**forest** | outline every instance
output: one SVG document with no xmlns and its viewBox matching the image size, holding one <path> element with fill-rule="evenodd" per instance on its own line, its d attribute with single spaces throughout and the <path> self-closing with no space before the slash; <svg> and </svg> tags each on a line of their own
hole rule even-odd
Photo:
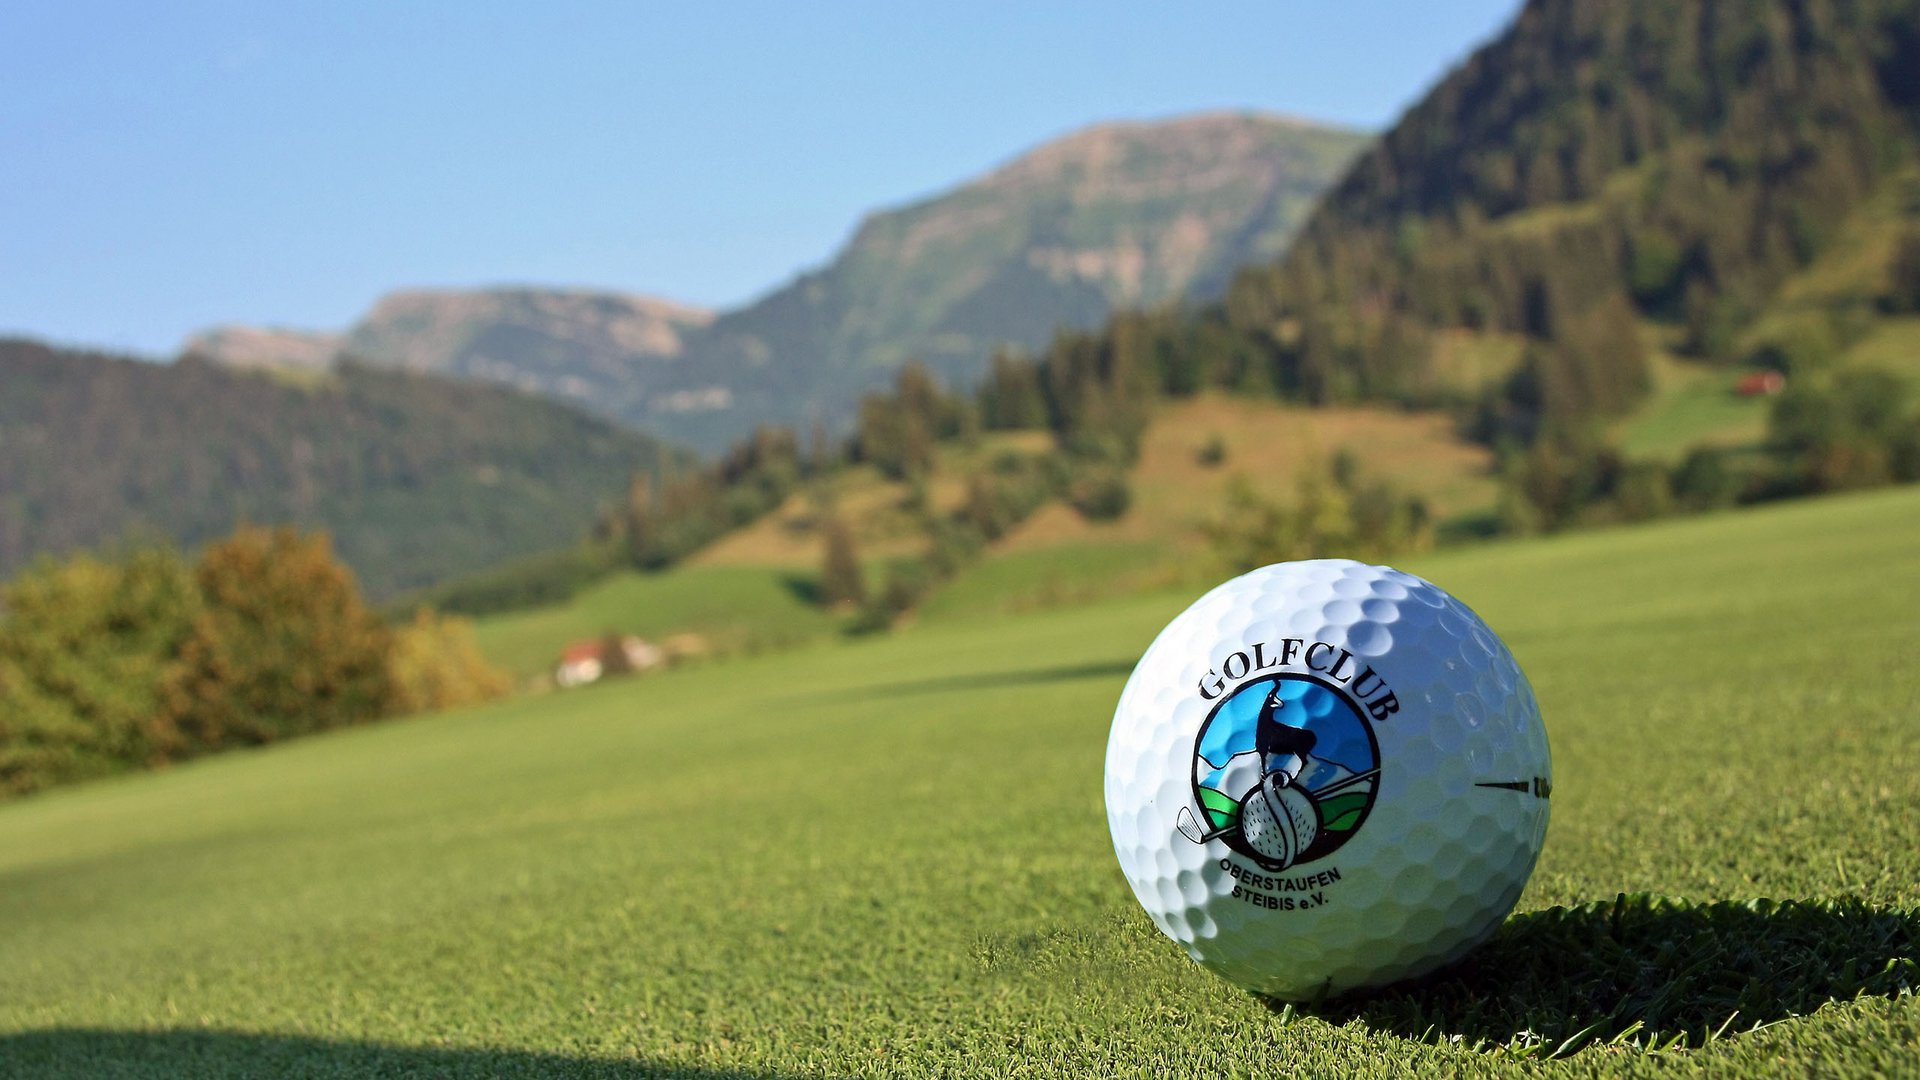
<svg viewBox="0 0 1920 1080">
<path fill-rule="evenodd" d="M 337 374 L 304 379 L 227 369 L 189 358 L 165 365 L 0 338 L 0 574 L 23 567 L 38 553 L 71 552 L 139 535 L 192 547 L 225 534 L 240 520 L 324 528 L 372 595 L 380 598 L 568 543 L 590 524 L 604 492 L 616 491 L 634 469 L 656 469 L 680 458 L 655 440 L 503 388 L 344 365 Z"/>
</svg>

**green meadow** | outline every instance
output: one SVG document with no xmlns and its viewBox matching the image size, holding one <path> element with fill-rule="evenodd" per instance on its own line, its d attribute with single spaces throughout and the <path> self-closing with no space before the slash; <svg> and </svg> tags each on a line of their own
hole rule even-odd
<svg viewBox="0 0 1920 1080">
<path fill-rule="evenodd" d="M 521 678 L 549 670 L 569 643 L 615 631 L 657 638 L 678 633 L 697 634 L 718 652 L 751 652 L 788 647 L 833 631 L 836 621 L 813 599 L 813 575 L 761 566 L 699 566 L 681 568 L 670 574 L 616 573 L 597 582 L 563 604 L 496 615 L 475 624 L 476 641 L 489 660 Z"/>
<path fill-rule="evenodd" d="M 454 714 L 350 730 L 0 805 L 0 1077 L 633 1077 L 1562 1074 L 1870 1075 L 1920 1070 L 1920 493 L 1905 489 L 1435 554 L 1408 563 L 1470 603 L 1507 638 L 1539 691 L 1556 755 L 1552 827 L 1536 875 L 1500 936 L 1457 968 L 1411 988 L 1306 1009 L 1272 1007 L 1195 967 L 1139 912 L 1111 857 L 1099 780 L 1110 709 L 1133 661 L 1190 589 L 1017 614 L 982 597 L 954 596 L 945 615 L 891 636 L 838 640 Z M 544 652 L 536 627 L 490 627 L 495 647 Z"/>
</svg>

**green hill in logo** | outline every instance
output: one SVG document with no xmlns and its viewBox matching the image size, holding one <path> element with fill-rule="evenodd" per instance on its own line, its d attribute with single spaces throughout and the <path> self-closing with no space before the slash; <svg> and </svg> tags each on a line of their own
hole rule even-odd
<svg viewBox="0 0 1920 1080">
<path fill-rule="evenodd" d="M 1321 821 L 1321 830 L 1329 832 L 1347 832 L 1354 828 L 1368 805 L 1369 793 L 1364 791 L 1348 791 L 1333 795 L 1317 803 Z"/>
<path fill-rule="evenodd" d="M 1215 789 L 1203 786 L 1199 790 L 1199 797 L 1213 828 L 1225 828 L 1238 820 L 1241 805 L 1234 799 Z"/>
</svg>

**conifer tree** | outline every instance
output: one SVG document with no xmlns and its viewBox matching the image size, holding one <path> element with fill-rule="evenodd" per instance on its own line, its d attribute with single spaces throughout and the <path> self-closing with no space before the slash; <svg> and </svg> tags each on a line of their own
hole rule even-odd
<svg viewBox="0 0 1920 1080">
<path fill-rule="evenodd" d="M 857 607 L 865 602 L 866 592 L 862 570 L 850 531 L 842 519 L 836 516 L 825 519 L 821 530 L 824 548 L 821 588 L 821 599 L 829 608 Z"/>
</svg>

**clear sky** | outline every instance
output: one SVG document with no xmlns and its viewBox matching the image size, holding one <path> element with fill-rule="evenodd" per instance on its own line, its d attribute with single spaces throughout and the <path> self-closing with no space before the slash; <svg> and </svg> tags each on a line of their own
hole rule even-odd
<svg viewBox="0 0 1920 1080">
<path fill-rule="evenodd" d="M 750 298 L 827 259 L 865 211 L 945 189 L 1045 139 L 1099 120 L 1248 107 L 1377 130 L 1513 15 L 1518 0 L 998 3 L 605 3 L 383 2 L 159 3 L 14 0 L 0 17 L 0 331 L 162 355 L 194 329 L 224 321 L 338 329 L 394 286 L 517 283 L 603 286 L 724 307 Z"/>
</svg>

